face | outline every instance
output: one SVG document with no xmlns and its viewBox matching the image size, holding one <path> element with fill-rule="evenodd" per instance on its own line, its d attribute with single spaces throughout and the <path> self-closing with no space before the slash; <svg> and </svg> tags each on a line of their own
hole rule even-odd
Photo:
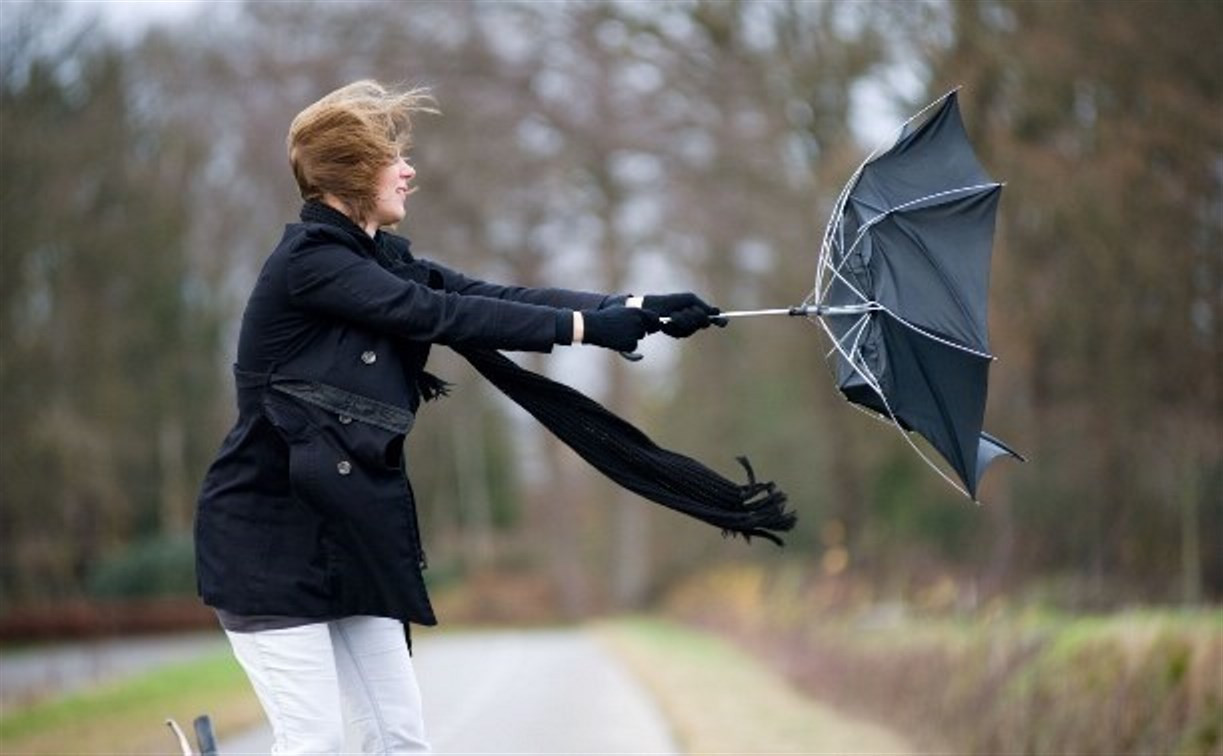
<svg viewBox="0 0 1223 756">
<path fill-rule="evenodd" d="M 409 185 L 416 174 L 415 169 L 401 156 L 393 163 L 384 168 L 378 176 L 376 190 L 375 207 L 370 222 L 379 226 L 394 225 L 405 217 L 405 202 L 408 195 L 414 189 Z"/>
</svg>

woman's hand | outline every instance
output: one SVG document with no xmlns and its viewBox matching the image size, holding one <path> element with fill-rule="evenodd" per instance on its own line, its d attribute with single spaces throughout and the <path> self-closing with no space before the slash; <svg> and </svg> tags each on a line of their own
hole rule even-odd
<svg viewBox="0 0 1223 756">
<path fill-rule="evenodd" d="M 677 338 L 685 338 L 700 330 L 707 328 L 712 324 L 724 327 L 727 323 L 726 319 L 717 317 L 721 312 L 719 308 L 709 305 L 692 292 L 655 295 L 647 295 L 641 299 L 641 308 L 662 317 L 668 318 L 668 322 L 661 324 L 661 330 L 668 335 Z"/>
<path fill-rule="evenodd" d="M 631 352 L 636 349 L 638 341 L 648 334 L 658 331 L 661 326 L 658 315 L 650 310 L 620 306 L 615 306 L 597 310 L 586 310 L 576 313 L 574 335 L 574 341 L 599 346 L 624 352 Z"/>
</svg>

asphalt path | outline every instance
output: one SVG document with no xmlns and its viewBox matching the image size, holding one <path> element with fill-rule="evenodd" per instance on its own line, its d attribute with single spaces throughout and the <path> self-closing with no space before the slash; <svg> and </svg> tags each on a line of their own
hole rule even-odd
<svg viewBox="0 0 1223 756">
<path fill-rule="evenodd" d="M 647 692 L 602 645 L 581 629 L 554 630 L 466 632 L 423 637 L 415 641 L 413 658 L 424 701 L 427 733 L 436 754 L 679 754 L 667 724 Z M 218 743 L 223 755 L 268 754 L 272 736 L 265 726 Z"/>
<path fill-rule="evenodd" d="M 219 630 L 206 632 L 132 638 L 113 638 L 33 646 L 0 654 L 0 712 L 47 697 L 62 695 L 146 672 L 156 667 L 225 651 L 230 646 Z"/>
</svg>

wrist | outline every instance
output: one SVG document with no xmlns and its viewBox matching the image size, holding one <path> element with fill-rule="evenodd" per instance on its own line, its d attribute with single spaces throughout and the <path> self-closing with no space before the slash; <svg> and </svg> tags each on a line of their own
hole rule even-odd
<svg viewBox="0 0 1223 756">
<path fill-rule="evenodd" d="M 629 295 L 625 302 L 625 306 L 639 309 L 643 307 L 645 298 L 641 296 Z"/>
<path fill-rule="evenodd" d="M 585 324 L 581 311 L 573 311 L 572 324 L 572 343 L 577 344 L 582 344 L 585 328 Z"/>
</svg>

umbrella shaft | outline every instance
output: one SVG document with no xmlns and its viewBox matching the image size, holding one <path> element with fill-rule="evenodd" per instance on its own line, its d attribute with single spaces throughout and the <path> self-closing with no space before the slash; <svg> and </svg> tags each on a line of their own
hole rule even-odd
<svg viewBox="0 0 1223 756">
<path fill-rule="evenodd" d="M 783 315 L 793 317 L 858 315 L 876 309 L 867 304 L 838 306 L 812 305 L 768 309 L 722 312 L 718 317 L 731 318 L 736 318 Z M 671 318 L 662 318 L 662 323 L 668 323 Z"/>
<path fill-rule="evenodd" d="M 801 316 L 806 314 L 804 307 L 797 307 L 793 308 L 783 308 L 752 310 L 723 312 L 720 317 L 732 318 L 765 316 L 777 315 L 796 316 Z"/>
</svg>

